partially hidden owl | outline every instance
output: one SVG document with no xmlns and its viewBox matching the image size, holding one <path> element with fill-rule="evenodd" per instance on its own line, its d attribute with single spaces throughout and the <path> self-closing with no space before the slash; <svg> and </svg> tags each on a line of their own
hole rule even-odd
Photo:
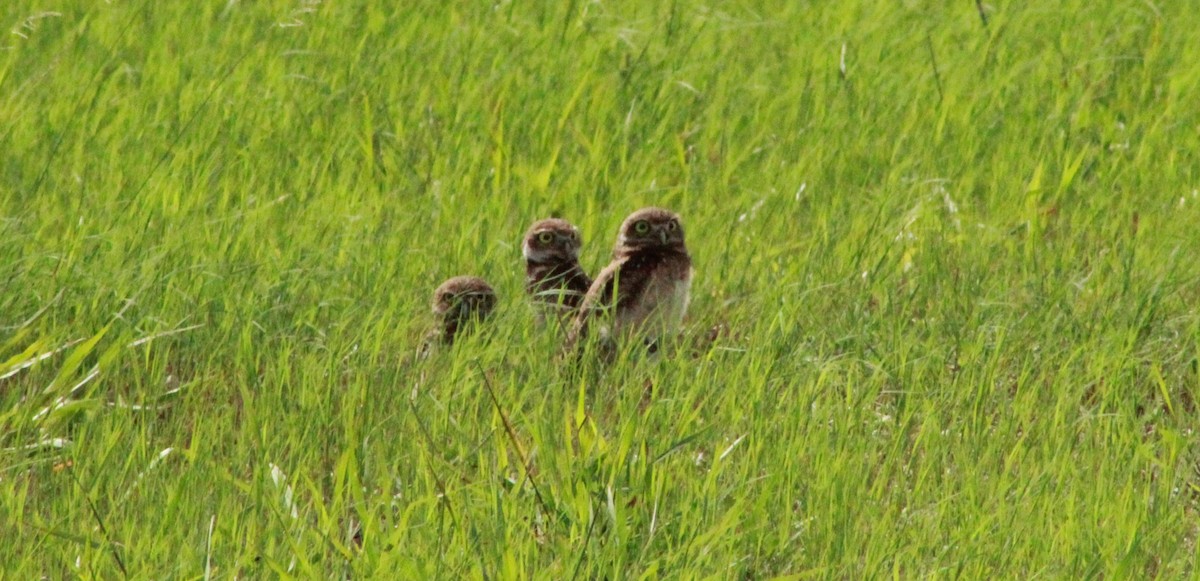
<svg viewBox="0 0 1200 581">
<path fill-rule="evenodd" d="M 610 264 L 597 275 L 588 292 L 573 323 L 568 339 L 568 348 L 572 348 L 597 325 L 602 337 L 614 340 L 633 335 L 638 336 L 649 345 L 656 346 L 658 340 L 677 333 L 688 306 L 693 270 L 691 259 L 685 245 L 683 228 L 678 215 L 666 209 L 652 207 L 640 209 L 628 216 L 621 225 Z"/>
<path fill-rule="evenodd" d="M 493 311 L 497 303 L 497 297 L 493 288 L 484 279 L 474 276 L 456 276 L 445 281 L 433 292 L 432 311 L 435 321 L 426 339 L 426 349 L 435 344 L 450 345 L 458 338 L 487 319 Z"/>
<path fill-rule="evenodd" d="M 526 270 L 525 289 L 534 307 L 539 324 L 547 319 L 565 321 L 574 314 L 582 302 L 591 284 L 591 279 L 578 263 L 581 241 L 579 229 L 566 220 L 552 218 L 537 221 L 525 232 L 522 247 Z"/>
</svg>

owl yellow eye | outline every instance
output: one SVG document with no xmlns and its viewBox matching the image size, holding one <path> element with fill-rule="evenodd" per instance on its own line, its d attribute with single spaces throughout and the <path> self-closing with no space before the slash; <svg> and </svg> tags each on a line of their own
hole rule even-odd
<svg viewBox="0 0 1200 581">
<path fill-rule="evenodd" d="M 639 221 L 634 224 L 634 229 L 635 233 L 640 234 L 645 234 L 649 232 L 650 226 L 648 222 L 643 220 L 644 221 Z"/>
<path fill-rule="evenodd" d="M 672 220 L 668 222 L 667 226 L 667 230 L 670 231 L 675 231 L 678 227 L 678 223 L 674 220 Z"/>
<path fill-rule="evenodd" d="M 539 233 L 537 238 L 540 243 L 544 244 L 548 244 L 552 242 L 554 238 L 553 233 L 547 231 Z"/>
</svg>

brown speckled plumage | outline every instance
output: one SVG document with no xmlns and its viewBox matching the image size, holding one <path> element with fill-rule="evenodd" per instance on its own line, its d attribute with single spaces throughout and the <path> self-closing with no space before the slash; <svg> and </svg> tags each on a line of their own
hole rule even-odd
<svg viewBox="0 0 1200 581">
<path fill-rule="evenodd" d="M 434 328 L 429 333 L 428 342 L 450 345 L 461 335 L 488 318 L 496 306 L 497 298 L 493 288 L 481 278 L 472 276 L 456 276 L 442 283 L 434 292 L 432 304 L 432 311 L 435 318 Z"/>
<path fill-rule="evenodd" d="M 535 222 L 528 230 L 523 238 L 522 250 L 526 266 L 526 277 L 525 288 L 540 320 L 549 315 L 571 316 L 582 302 L 591 284 L 591 280 L 578 262 L 581 240 L 578 229 L 568 221 L 553 218 Z"/>
<path fill-rule="evenodd" d="M 573 346 L 589 332 L 596 318 L 608 322 L 607 335 L 614 338 L 622 335 L 637 334 L 650 341 L 675 333 L 679 327 L 688 305 L 692 271 L 691 259 L 685 245 L 682 225 L 677 214 L 660 208 L 645 208 L 632 213 L 622 224 L 614 251 L 613 261 L 596 277 L 583 301 L 568 338 L 568 345 Z"/>
</svg>

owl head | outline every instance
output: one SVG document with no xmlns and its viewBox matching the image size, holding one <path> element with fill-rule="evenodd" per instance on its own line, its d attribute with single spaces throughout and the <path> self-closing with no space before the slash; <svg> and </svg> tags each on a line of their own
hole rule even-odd
<svg viewBox="0 0 1200 581">
<path fill-rule="evenodd" d="M 526 261 L 534 263 L 565 262 L 577 261 L 581 246 L 581 238 L 578 228 L 566 220 L 551 218 L 535 222 L 526 232 L 522 247 L 523 254 Z"/>
<path fill-rule="evenodd" d="M 483 279 L 472 276 L 456 276 L 446 281 L 435 290 L 432 306 L 433 313 L 444 321 L 454 321 L 462 323 L 474 319 L 485 319 L 496 306 L 497 298 L 493 288 Z"/>
<path fill-rule="evenodd" d="M 678 215 L 666 209 L 651 207 L 638 210 L 629 215 L 621 225 L 614 253 L 620 255 L 641 250 L 656 249 L 667 249 L 684 250 L 684 232 Z"/>
</svg>

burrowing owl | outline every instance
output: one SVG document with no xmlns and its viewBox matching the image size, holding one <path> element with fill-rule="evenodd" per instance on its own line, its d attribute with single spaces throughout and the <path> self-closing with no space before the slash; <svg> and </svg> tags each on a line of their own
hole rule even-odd
<svg viewBox="0 0 1200 581">
<path fill-rule="evenodd" d="M 456 276 L 442 283 L 434 292 L 432 308 L 436 323 L 427 338 L 427 344 L 438 343 L 449 345 L 453 343 L 457 337 L 488 317 L 496 306 L 497 298 L 493 288 L 483 279 L 472 276 Z"/>
<path fill-rule="evenodd" d="M 567 345 L 574 345 L 588 330 L 594 319 L 607 320 L 611 326 L 606 333 L 610 337 L 633 334 L 642 335 L 649 344 L 678 330 L 687 308 L 693 268 L 685 246 L 683 229 L 678 216 L 671 211 L 650 207 L 633 212 L 621 225 L 612 261 L 597 277 L 589 289 L 571 330 Z"/>
<path fill-rule="evenodd" d="M 591 284 L 591 280 L 577 261 L 582 241 L 578 229 L 568 221 L 552 218 L 535 222 L 526 232 L 522 247 L 526 268 L 526 279 L 525 288 L 536 309 L 539 322 L 543 321 L 548 315 L 553 319 L 573 314 L 582 302 Z"/>
</svg>

